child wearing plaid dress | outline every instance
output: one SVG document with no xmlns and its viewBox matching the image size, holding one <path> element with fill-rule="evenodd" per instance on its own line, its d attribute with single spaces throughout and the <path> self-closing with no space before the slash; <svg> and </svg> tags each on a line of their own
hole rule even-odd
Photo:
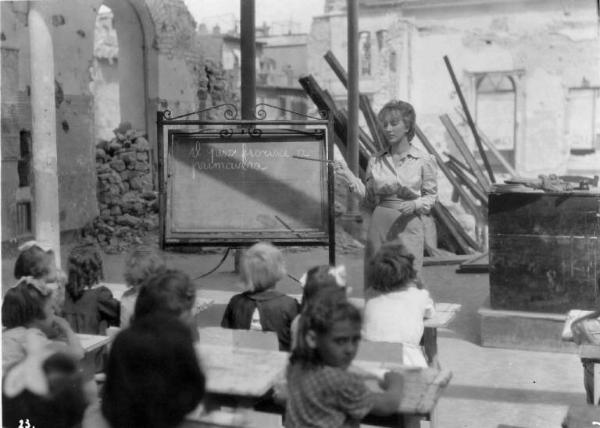
<svg viewBox="0 0 600 428">
<path fill-rule="evenodd" d="M 361 316 L 359 310 L 348 301 L 346 297 L 335 291 L 323 290 L 312 305 L 303 312 L 299 327 L 298 344 L 292 352 L 286 376 L 287 380 L 288 396 L 286 407 L 285 428 L 308 427 L 336 428 L 341 427 L 359 427 L 360 421 L 369 413 L 380 415 L 388 415 L 397 411 L 402 391 L 402 377 L 396 373 L 387 372 L 382 384 L 383 392 L 371 392 L 360 375 L 347 371 L 357 352 L 361 336 Z"/>
</svg>

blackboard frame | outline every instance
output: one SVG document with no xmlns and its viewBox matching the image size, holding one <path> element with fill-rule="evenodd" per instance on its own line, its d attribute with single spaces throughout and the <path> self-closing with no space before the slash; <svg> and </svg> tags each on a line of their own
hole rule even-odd
<svg viewBox="0 0 600 428">
<path fill-rule="evenodd" d="M 309 116 L 294 112 L 290 113 L 303 117 L 302 120 L 266 120 L 266 107 L 281 110 L 277 107 L 259 103 L 255 120 L 237 120 L 237 109 L 231 105 L 222 105 L 201 111 L 172 117 L 169 110 L 157 112 L 158 174 L 159 206 L 159 244 L 161 248 L 193 246 L 215 246 L 235 248 L 247 247 L 259 241 L 266 240 L 280 246 L 329 246 L 329 262 L 335 265 L 334 176 L 332 163 L 333 159 L 332 122 L 326 113 L 320 112 L 321 118 Z M 326 222 L 322 231 L 307 233 L 292 230 L 275 233 L 263 233 L 257 230 L 240 232 L 173 231 L 170 222 L 170 193 L 169 148 L 175 136 L 191 138 L 198 136 L 200 140 L 207 143 L 225 141 L 229 138 L 246 138 L 248 142 L 255 141 L 276 143 L 281 140 L 298 139 L 305 141 L 314 141 L 323 145 L 323 152 L 326 156 L 322 162 L 327 164 L 324 176 L 326 193 L 324 212 Z M 224 120 L 202 120 L 203 113 L 210 112 L 225 108 Z M 189 116 L 199 116 L 197 120 Z"/>
</svg>

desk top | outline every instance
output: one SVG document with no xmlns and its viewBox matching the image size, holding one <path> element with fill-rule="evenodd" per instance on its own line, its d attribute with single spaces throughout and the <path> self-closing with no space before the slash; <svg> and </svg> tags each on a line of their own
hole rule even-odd
<svg viewBox="0 0 600 428">
<path fill-rule="evenodd" d="M 206 389 L 209 393 L 233 395 L 254 398 L 259 398 L 265 395 L 274 385 L 276 380 L 282 377 L 288 362 L 289 354 L 284 352 L 214 345 L 205 345 L 199 344 L 197 348 L 206 377 L 207 381 Z"/>
<path fill-rule="evenodd" d="M 454 318 L 456 314 L 461 308 L 461 304 L 449 303 L 435 303 L 436 312 L 432 318 L 425 320 L 425 327 L 436 328 L 446 327 Z M 226 305 L 234 295 L 242 292 L 205 289 L 198 289 L 196 299 L 196 307 L 202 308 L 212 304 Z M 115 298 L 120 299 L 127 288 L 126 284 L 112 283 L 102 283 L 112 291 Z M 349 300 L 360 308 L 364 307 L 364 298 L 351 297 Z M 299 301 L 301 300 L 301 294 L 291 294 L 289 295 Z"/>
<path fill-rule="evenodd" d="M 457 312 L 461 309 L 461 305 L 453 303 L 435 303 L 436 312 L 432 318 L 425 320 L 425 327 L 437 328 L 446 327 L 454 318 Z M 213 304 L 218 304 L 227 305 L 229 300 L 238 292 L 206 289 L 199 289 L 197 295 L 201 298 L 211 300 Z M 360 308 L 364 307 L 364 298 L 351 297 L 349 300 Z M 289 295 L 299 301 L 301 300 L 301 294 L 291 294 Z"/>
<path fill-rule="evenodd" d="M 452 373 L 447 370 L 439 370 L 431 368 L 414 368 L 386 362 L 382 363 L 370 361 L 363 361 L 355 360 L 350 370 L 355 372 L 363 376 L 368 387 L 375 392 L 381 392 L 379 385 L 379 380 L 383 379 L 383 374 L 388 371 L 392 370 L 403 374 L 404 384 L 403 391 L 399 405 L 398 412 L 406 414 L 427 414 L 433 411 L 439 398 L 451 379 Z"/>
<path fill-rule="evenodd" d="M 99 348 L 107 344 L 112 340 L 111 336 L 96 335 L 86 334 L 82 334 L 78 333 L 77 336 L 80 340 L 82 346 L 86 352 L 90 352 Z"/>
</svg>

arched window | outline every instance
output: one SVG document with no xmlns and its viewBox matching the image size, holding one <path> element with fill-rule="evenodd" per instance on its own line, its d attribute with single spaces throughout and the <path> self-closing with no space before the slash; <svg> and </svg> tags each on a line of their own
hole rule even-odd
<svg viewBox="0 0 600 428">
<path fill-rule="evenodd" d="M 371 47 L 370 32 L 359 32 L 359 50 L 360 72 L 360 76 L 371 76 Z"/>
<path fill-rule="evenodd" d="M 483 133 L 494 145 L 506 159 L 510 163 L 514 166 L 515 160 L 516 125 L 516 85 L 513 77 L 505 73 L 486 73 L 476 77 L 476 99 L 475 120 L 479 128 Z M 491 155 L 490 160 L 495 159 Z"/>
</svg>

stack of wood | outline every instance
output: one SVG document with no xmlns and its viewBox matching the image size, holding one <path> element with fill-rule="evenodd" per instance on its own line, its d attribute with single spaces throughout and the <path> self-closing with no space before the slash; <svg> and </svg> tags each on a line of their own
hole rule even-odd
<svg viewBox="0 0 600 428">
<path fill-rule="evenodd" d="M 494 179 L 488 160 L 481 144 L 482 140 L 502 164 L 506 166 L 509 173 L 515 174 L 510 166 L 488 140 L 481 137 L 476 131 L 465 104 L 463 103 L 467 120 L 472 127 L 487 172 L 482 169 L 448 115 L 440 116 L 441 120 L 463 157 L 463 161 L 449 154 L 445 161 L 418 126 L 415 133 L 423 145 L 435 158 L 441 170 L 453 186 L 463 205 L 475 218 L 478 225 L 484 228 L 487 224 L 487 194 Z M 476 240 L 465 231 L 459 222 L 445 206 L 438 201 L 433 208 L 432 213 L 437 225 L 439 246 L 458 254 L 471 254 L 484 251 L 484 244 Z M 322 89 L 311 74 L 298 79 L 300 83 L 319 110 L 328 111 L 332 119 L 335 133 L 334 140 L 344 157 L 347 152 L 347 128 L 348 116 L 346 111 L 337 107 L 333 98 L 326 90 Z M 385 137 L 367 96 L 362 94 L 359 97 L 359 106 L 369 131 L 359 130 L 359 176 L 364 178 L 369 157 L 385 147 Z M 324 57 L 340 81 L 347 87 L 348 80 L 347 73 L 330 50 Z M 451 77 L 455 80 L 449 61 L 445 58 Z M 463 102 L 462 94 L 456 82 L 455 86 Z"/>
</svg>

